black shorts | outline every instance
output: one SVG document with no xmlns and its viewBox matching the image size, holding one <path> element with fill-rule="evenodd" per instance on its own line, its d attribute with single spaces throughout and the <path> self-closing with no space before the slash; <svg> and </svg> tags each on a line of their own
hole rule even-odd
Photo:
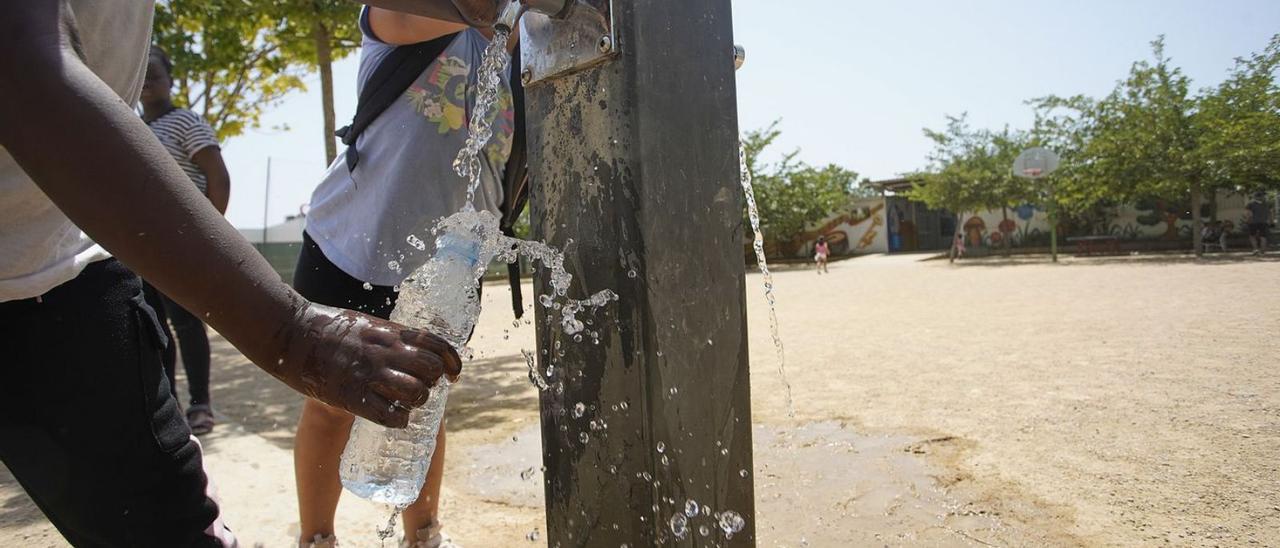
<svg viewBox="0 0 1280 548">
<path fill-rule="evenodd" d="M 398 297 L 398 291 L 393 287 L 370 284 L 367 290 L 365 282 L 351 276 L 332 263 L 309 235 L 304 232 L 303 241 L 294 275 L 294 288 L 305 298 L 315 303 L 362 312 L 380 318 L 389 319 Z M 483 283 L 477 283 L 477 297 L 483 294 Z"/>
<path fill-rule="evenodd" d="M 315 303 L 362 312 L 379 318 L 388 319 L 394 307 L 398 294 L 393 287 L 372 285 L 365 289 L 365 282 L 349 275 L 332 263 L 309 235 L 304 232 L 302 246 L 295 271 L 293 283 L 295 289 L 305 298 Z"/>
<path fill-rule="evenodd" d="M 1248 234 L 1252 237 L 1260 237 L 1264 238 L 1268 236 L 1270 225 L 1267 223 L 1248 223 Z"/>
<path fill-rule="evenodd" d="M 207 494 L 200 447 L 192 438 L 162 370 L 161 353 L 165 341 L 153 310 L 145 303 L 141 280 L 114 259 L 91 263 L 78 277 L 55 288 L 39 298 L 0 303 L 0 459 L 61 534 L 75 546 L 221 546 L 203 532 L 218 518 L 218 505 Z"/>
</svg>

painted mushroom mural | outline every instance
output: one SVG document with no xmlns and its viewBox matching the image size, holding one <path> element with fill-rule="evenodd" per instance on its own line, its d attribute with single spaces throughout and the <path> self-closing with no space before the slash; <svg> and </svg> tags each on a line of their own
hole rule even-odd
<svg viewBox="0 0 1280 548">
<path fill-rule="evenodd" d="M 985 221 L 977 216 L 973 216 L 964 223 L 963 228 L 966 238 L 967 245 L 976 247 L 982 245 L 983 241 L 983 234 L 986 230 Z"/>
</svg>

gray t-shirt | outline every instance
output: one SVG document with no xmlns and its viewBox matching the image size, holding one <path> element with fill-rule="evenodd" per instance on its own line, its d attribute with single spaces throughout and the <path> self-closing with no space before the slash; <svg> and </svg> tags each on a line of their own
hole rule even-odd
<svg viewBox="0 0 1280 548">
<path fill-rule="evenodd" d="M 4 149 L 0 146 L 0 302 L 36 297 L 76 277 L 89 263 L 111 257 L 106 251 L 97 245 L 65 216 L 16 163 Z M 70 4 L 76 19 L 87 66 L 129 105 L 134 105 L 140 93 L 148 54 L 154 3 L 150 0 L 71 0 Z"/>
<path fill-rule="evenodd" d="M 461 209 L 466 201 L 467 182 L 453 171 L 452 163 L 468 136 L 467 128 L 477 94 L 477 72 L 488 38 L 471 28 L 460 33 L 434 63 L 362 133 L 357 142 L 361 160 L 352 174 L 341 152 L 312 195 L 306 230 L 330 261 L 352 277 L 377 285 L 394 286 L 427 260 L 435 251 L 429 231 L 440 219 Z M 493 137 L 481 152 L 482 182 L 475 196 L 476 208 L 497 214 L 502 199 L 501 174 L 510 151 L 514 122 L 508 73 L 502 72 L 503 85 L 494 111 Z M 382 58 L 394 48 L 376 38 L 368 26 L 367 8 L 361 14 L 360 26 L 364 34 L 359 71 L 359 88 L 363 88 Z M 417 235 L 427 244 L 421 251 L 405 242 L 408 235 Z M 389 261 L 400 263 L 400 273 L 388 268 Z"/>
</svg>

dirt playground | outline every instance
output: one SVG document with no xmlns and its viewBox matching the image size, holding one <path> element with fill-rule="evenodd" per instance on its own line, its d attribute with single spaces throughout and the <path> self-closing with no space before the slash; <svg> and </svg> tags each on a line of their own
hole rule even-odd
<svg viewBox="0 0 1280 548">
<path fill-rule="evenodd" d="M 1042 258 L 984 259 L 952 265 L 918 256 L 875 256 L 833 263 L 829 276 L 793 267 L 777 274 L 778 311 L 798 416 L 787 417 L 758 274 L 748 278 L 758 540 L 759 546 L 1280 546 L 1280 259 L 1231 254 L 1197 261 L 1179 254 L 1071 260 L 1053 266 Z M 487 288 L 485 313 L 473 345 L 479 352 L 450 398 L 448 460 L 443 515 L 446 530 L 465 547 L 545 546 L 536 391 L 528 382 L 520 349 L 534 347 L 531 326 L 513 327 L 504 284 Z M 214 399 L 221 424 L 204 441 L 208 471 L 220 490 L 226 516 L 244 546 L 293 547 L 297 528 L 291 449 L 301 399 L 255 368 L 221 338 L 214 340 Z M 63 546 L 67 545 L 0 466 L 0 546 Z M 339 510 L 339 536 L 344 547 L 379 546 L 372 530 L 386 522 L 388 511 L 347 495 Z"/>
</svg>

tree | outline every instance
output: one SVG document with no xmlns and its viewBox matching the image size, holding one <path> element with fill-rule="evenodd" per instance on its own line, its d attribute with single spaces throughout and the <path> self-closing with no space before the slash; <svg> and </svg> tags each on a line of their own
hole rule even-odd
<svg viewBox="0 0 1280 548">
<path fill-rule="evenodd" d="M 360 8 L 358 4 L 349 0 L 285 0 L 274 3 L 272 8 L 280 17 L 282 24 L 279 37 L 280 43 L 291 58 L 319 71 L 321 84 L 323 127 L 323 141 L 325 148 L 326 165 L 332 163 L 337 153 L 334 135 L 336 124 L 333 91 L 332 63 L 351 53 L 360 45 L 361 35 L 358 25 Z"/>
<path fill-rule="evenodd" d="M 1209 167 L 1202 144 L 1206 129 L 1201 108 L 1201 98 L 1192 94 L 1189 79 L 1164 53 L 1164 37 L 1152 41 L 1153 60 L 1134 62 L 1127 77 L 1106 97 L 1097 101 L 1079 97 L 1069 99 L 1047 98 L 1036 101 L 1044 109 L 1065 108 L 1076 112 L 1057 119 L 1081 134 L 1077 135 L 1073 157 L 1077 167 L 1065 177 L 1071 202 L 1076 208 L 1085 208 L 1104 200 L 1129 203 L 1142 199 L 1156 198 L 1184 204 L 1190 198 L 1193 223 L 1192 238 L 1196 254 L 1200 254 L 1201 203 L 1205 192 L 1214 192 L 1218 186 L 1209 177 Z M 1054 119 L 1049 113 L 1041 119 Z"/>
<path fill-rule="evenodd" d="M 318 69 L 320 73 L 327 163 L 335 157 L 332 63 L 350 53 L 359 45 L 358 4 L 344 0 L 287 0 L 259 5 L 241 0 L 166 0 L 157 4 L 153 40 L 169 53 L 174 62 L 175 103 L 202 114 L 222 139 L 233 137 L 259 125 L 260 115 L 292 91 L 305 89 L 303 74 Z"/>
<path fill-rule="evenodd" d="M 1214 90 L 1207 91 L 1201 105 L 1204 130 L 1201 152 L 1210 176 L 1221 185 L 1237 191 L 1257 190 L 1263 188 L 1280 189 L 1280 81 L 1277 77 L 1280 70 L 1280 35 L 1276 35 L 1262 52 L 1237 60 L 1227 79 Z"/>
<path fill-rule="evenodd" d="M 753 175 L 753 181 L 761 218 L 767 226 L 766 236 L 776 243 L 789 243 L 809 225 L 825 218 L 832 212 L 846 205 L 853 196 L 866 190 L 858 188 L 858 173 L 833 164 L 818 168 L 795 160 L 798 150 L 787 153 L 775 164 L 764 163 L 761 158 L 762 152 L 774 143 L 781 133 L 777 127 L 779 122 L 775 121 L 763 130 L 748 131 L 743 137 L 742 144 L 747 166 Z"/>
<path fill-rule="evenodd" d="M 173 76 L 175 84 L 174 103 L 200 113 L 213 127 L 222 140 L 241 134 L 248 128 L 258 127 L 261 114 L 291 91 L 303 88 L 299 67 L 288 51 L 282 48 L 279 39 L 281 23 L 268 8 L 264 9 L 249 2 L 230 0 L 169 0 L 157 3 L 153 29 L 153 41 L 168 53 L 174 63 Z"/>
<path fill-rule="evenodd" d="M 935 143 L 929 157 L 929 168 L 924 172 L 912 175 L 918 182 L 908 194 L 911 199 L 924 202 L 931 208 L 946 209 L 959 215 L 965 212 L 1001 209 L 1007 219 L 1008 208 L 1036 201 L 1039 192 L 1032 182 L 1013 176 L 1012 165 L 1019 153 L 1032 143 L 1031 135 L 1006 128 L 998 132 L 987 130 L 974 130 L 969 126 L 966 115 L 948 117 L 947 129 L 940 131 L 925 129 L 925 135 Z M 1009 243 L 1006 237 L 1002 241 L 1008 253 Z M 962 227 L 957 223 L 958 232 Z"/>
</svg>

